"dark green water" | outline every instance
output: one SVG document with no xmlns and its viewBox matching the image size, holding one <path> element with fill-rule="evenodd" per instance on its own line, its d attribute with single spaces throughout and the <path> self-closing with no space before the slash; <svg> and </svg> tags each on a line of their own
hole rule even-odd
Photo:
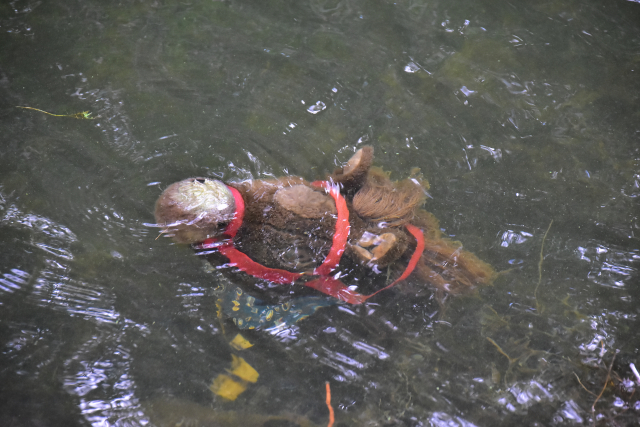
<svg viewBox="0 0 640 427">
<path fill-rule="evenodd" d="M 320 426 L 328 423 L 323 384 L 330 381 L 338 426 L 511 426 L 638 425 L 640 392 L 628 364 L 640 365 L 640 239 L 640 3 L 629 1 L 329 1 L 15 1 L 0 4 L 0 426 L 168 425 L 213 426 L 291 426 L 296 415 Z M 432 297 L 410 298 L 391 291 L 381 305 L 327 307 L 278 336 L 263 331 L 245 334 L 255 346 L 240 353 L 261 375 L 234 403 L 215 396 L 208 388 L 213 378 L 231 368 L 232 350 L 216 316 L 214 288 L 220 279 L 187 249 L 156 238 L 152 205 L 163 188 L 174 181 L 198 174 L 232 180 L 294 174 L 318 180 L 366 142 L 376 148 L 376 163 L 399 179 L 418 166 L 431 184 L 427 209 L 438 217 L 445 233 L 503 272 L 492 286 L 471 296 L 450 298 L 442 310 Z M 14 107 L 28 106 L 59 114 L 91 111 L 93 121 L 53 116 Z M 268 420 L 268 416 L 286 413 L 289 421 Z M 238 332 L 226 321 L 226 335 Z"/>
</svg>

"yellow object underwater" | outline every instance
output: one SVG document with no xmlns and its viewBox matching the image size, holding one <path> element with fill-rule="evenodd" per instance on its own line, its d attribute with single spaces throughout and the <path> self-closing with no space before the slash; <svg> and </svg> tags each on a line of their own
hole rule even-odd
<svg viewBox="0 0 640 427">
<path fill-rule="evenodd" d="M 219 374 L 213 382 L 211 386 L 209 387 L 212 392 L 224 398 L 232 401 L 237 399 L 240 394 L 245 391 L 247 385 L 235 381 L 230 377 L 224 374 Z"/>
<path fill-rule="evenodd" d="M 259 373 L 241 357 L 232 354 L 232 360 L 231 369 L 228 372 L 239 379 L 237 380 L 226 374 L 219 374 L 214 380 L 209 389 L 217 395 L 231 401 L 236 400 L 239 395 L 246 390 L 248 383 L 256 383 L 259 377 Z M 244 339 L 239 333 L 233 340 L 244 345 L 252 346 L 249 342 Z"/>
<path fill-rule="evenodd" d="M 237 334 L 230 343 L 231 347 L 239 351 L 244 350 L 253 346 L 253 345 L 240 334 Z"/>
<path fill-rule="evenodd" d="M 259 377 L 259 373 L 252 367 L 242 358 L 232 354 L 233 359 L 232 364 L 232 368 L 231 373 L 236 376 L 248 382 L 255 383 Z"/>
</svg>

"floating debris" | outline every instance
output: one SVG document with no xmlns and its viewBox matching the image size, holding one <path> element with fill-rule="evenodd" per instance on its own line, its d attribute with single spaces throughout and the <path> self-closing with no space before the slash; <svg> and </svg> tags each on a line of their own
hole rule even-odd
<svg viewBox="0 0 640 427">
<path fill-rule="evenodd" d="M 46 111 L 31 107 L 20 106 L 16 106 L 16 108 L 19 108 L 32 110 L 56 117 L 69 117 L 77 119 L 93 120 L 97 117 L 91 117 L 91 113 L 89 111 L 85 111 L 78 113 L 65 115 L 55 114 Z"/>
</svg>

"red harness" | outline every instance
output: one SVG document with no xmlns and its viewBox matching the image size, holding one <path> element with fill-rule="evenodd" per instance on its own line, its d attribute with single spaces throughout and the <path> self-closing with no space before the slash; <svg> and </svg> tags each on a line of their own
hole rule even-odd
<svg viewBox="0 0 640 427">
<path fill-rule="evenodd" d="M 338 187 L 326 181 L 315 181 L 311 185 L 323 188 L 332 196 L 336 204 L 337 214 L 336 227 L 331 248 L 323 263 L 311 272 L 303 273 L 290 272 L 280 269 L 269 268 L 254 261 L 242 252 L 235 248 L 233 240 L 242 224 L 245 210 L 245 204 L 241 194 L 237 189 L 228 186 L 234 197 L 236 208 L 235 217 L 224 232 L 230 238 L 221 244 L 215 238 L 210 238 L 201 243 L 193 245 L 195 249 L 208 249 L 216 247 L 220 253 L 229 259 L 231 265 L 252 276 L 280 284 L 292 284 L 303 275 L 316 275 L 320 277 L 303 284 L 312 288 L 346 302 L 353 304 L 361 304 L 371 297 L 382 291 L 392 287 L 409 276 L 416 266 L 424 249 L 424 239 L 422 231 L 409 223 L 404 226 L 417 239 L 417 246 L 405 270 L 401 276 L 389 285 L 369 295 L 363 295 L 350 289 L 339 279 L 331 277 L 330 274 L 338 265 L 345 249 L 350 228 L 349 221 L 349 213 L 345 199 L 341 195 Z"/>
</svg>

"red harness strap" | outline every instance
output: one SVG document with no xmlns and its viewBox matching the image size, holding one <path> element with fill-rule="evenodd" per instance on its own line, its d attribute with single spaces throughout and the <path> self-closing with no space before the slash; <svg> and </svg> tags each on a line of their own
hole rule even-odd
<svg viewBox="0 0 640 427">
<path fill-rule="evenodd" d="M 342 255 L 345 249 L 350 229 L 349 220 L 349 213 L 346 202 L 340 193 L 338 185 L 334 185 L 327 181 L 317 181 L 312 183 L 313 186 L 324 188 L 334 198 L 337 212 L 337 219 L 331 248 L 329 253 L 321 265 L 312 271 L 314 275 L 327 276 L 338 266 Z"/>
<path fill-rule="evenodd" d="M 245 204 L 241 194 L 237 189 L 228 186 L 234 197 L 236 209 L 234 217 L 224 233 L 230 238 L 217 247 L 219 252 L 228 258 L 231 266 L 235 266 L 240 270 L 252 276 L 280 284 L 293 284 L 302 274 L 279 269 L 269 268 L 254 261 L 244 253 L 235 248 L 233 240 L 242 224 L 245 210 Z M 196 246 L 197 249 L 211 248 L 216 246 L 216 239 L 210 238 Z"/>
<path fill-rule="evenodd" d="M 382 288 L 371 294 L 366 296 L 351 290 L 342 282 L 329 276 L 324 276 L 306 283 L 305 285 L 341 300 L 353 304 L 360 304 L 377 294 L 392 287 L 409 276 L 415 268 L 424 250 L 424 237 L 422 231 L 414 225 L 406 224 L 405 226 L 410 233 L 416 238 L 417 245 L 407 266 L 401 276 L 386 287 Z"/>
<path fill-rule="evenodd" d="M 328 255 L 320 266 L 314 269 L 312 273 L 297 273 L 279 269 L 269 268 L 254 261 L 245 254 L 235 248 L 233 240 L 242 223 L 245 210 L 245 203 L 239 191 L 232 187 L 228 187 L 234 197 L 236 208 L 235 217 L 224 232 L 230 239 L 221 244 L 217 243 L 216 239 L 210 238 L 199 244 L 193 246 L 196 250 L 217 247 L 220 253 L 229 259 L 231 265 L 252 276 L 280 284 L 292 284 L 304 274 L 320 275 L 319 278 L 305 283 L 305 285 L 343 301 L 353 304 L 359 304 L 364 302 L 369 298 L 386 289 L 390 288 L 410 275 L 420 258 L 424 249 L 423 233 L 416 227 L 407 223 L 407 230 L 417 239 L 417 246 L 403 274 L 391 284 L 367 296 L 351 290 L 341 281 L 328 275 L 338 266 L 345 249 L 350 228 L 349 221 L 349 213 L 346 203 L 337 186 L 325 181 L 316 181 L 311 185 L 323 188 L 333 197 L 336 204 L 337 214 L 336 228 L 331 248 Z"/>
</svg>

